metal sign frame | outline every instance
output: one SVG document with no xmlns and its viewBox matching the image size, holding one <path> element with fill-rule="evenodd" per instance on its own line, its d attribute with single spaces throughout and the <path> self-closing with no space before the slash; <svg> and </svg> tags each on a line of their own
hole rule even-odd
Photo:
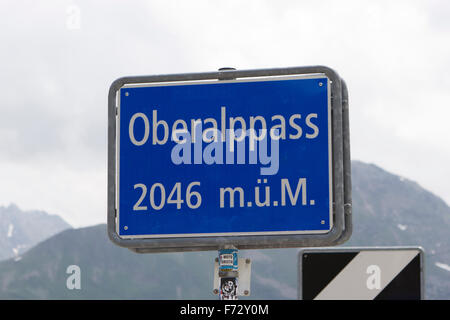
<svg viewBox="0 0 450 320">
<path fill-rule="evenodd" d="M 348 107 L 348 95 L 345 83 L 334 70 L 324 66 L 312 66 L 308 67 L 299 67 L 247 70 L 222 70 L 215 72 L 123 77 L 116 80 L 110 85 L 108 100 L 108 234 L 112 242 L 118 245 L 140 253 L 155 252 L 170 252 L 216 250 L 228 245 L 232 245 L 240 249 L 280 248 L 327 246 L 337 245 L 346 241 L 350 236 L 352 231 L 351 212 L 351 186 L 349 128 Z M 313 75 L 324 75 L 329 79 L 331 99 L 332 188 L 333 224 L 332 228 L 329 232 L 322 234 L 301 234 L 243 235 L 196 237 L 140 238 L 122 238 L 117 233 L 117 187 L 116 183 L 117 171 L 117 139 L 118 93 L 121 88 L 125 86 L 144 84 L 209 80 L 237 80 L 255 78 L 265 78 L 269 79 L 280 76 Z"/>
<path fill-rule="evenodd" d="M 303 285 L 302 281 L 303 269 L 303 257 L 305 254 L 316 253 L 352 253 L 364 251 L 405 251 L 409 250 L 418 251 L 420 256 L 420 300 L 424 299 L 425 282 L 424 278 L 425 266 L 424 259 L 425 253 L 423 248 L 419 246 L 402 246 L 380 247 L 350 247 L 328 248 L 304 248 L 299 251 L 298 256 L 298 299 L 303 301 Z"/>
</svg>

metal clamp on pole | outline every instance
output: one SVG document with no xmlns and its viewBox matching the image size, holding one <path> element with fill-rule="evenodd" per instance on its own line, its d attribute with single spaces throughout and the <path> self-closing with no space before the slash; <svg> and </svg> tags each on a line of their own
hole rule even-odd
<svg viewBox="0 0 450 320">
<path fill-rule="evenodd" d="M 236 79 L 232 72 L 231 74 L 228 72 L 232 71 L 236 71 L 236 69 L 232 67 L 223 67 L 218 69 L 219 73 L 218 80 L 232 80 Z"/>
<path fill-rule="evenodd" d="M 213 293 L 219 295 L 220 300 L 237 300 L 239 296 L 250 296 L 251 265 L 251 259 L 247 258 L 238 258 L 238 249 L 233 246 L 228 246 L 218 251 L 218 256 L 215 260 L 214 283 L 214 288 Z"/>
</svg>

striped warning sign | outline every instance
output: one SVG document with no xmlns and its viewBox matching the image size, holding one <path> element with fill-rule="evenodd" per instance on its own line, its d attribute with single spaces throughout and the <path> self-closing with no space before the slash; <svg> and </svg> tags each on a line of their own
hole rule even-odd
<svg viewBox="0 0 450 320">
<path fill-rule="evenodd" d="M 410 247 L 366 248 L 339 248 L 305 249 L 299 253 L 299 298 L 305 300 L 364 300 L 423 299 L 423 275 L 422 271 L 423 259 L 423 250 L 419 247 Z"/>
</svg>

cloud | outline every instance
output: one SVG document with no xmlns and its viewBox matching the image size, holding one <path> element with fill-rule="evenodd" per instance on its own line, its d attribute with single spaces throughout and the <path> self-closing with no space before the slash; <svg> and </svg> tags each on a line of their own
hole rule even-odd
<svg viewBox="0 0 450 320">
<path fill-rule="evenodd" d="M 449 23 L 445 13 L 450 10 L 445 1 L 330 1 L 310 2 L 288 1 L 58 1 L 2 1 L 0 8 L 2 48 L 0 52 L 0 84 L 2 88 L 0 127 L 0 162 L 3 181 L 10 183 L 11 188 L 4 187 L 0 202 L 14 201 L 24 208 L 51 208 L 56 212 L 69 212 L 72 217 L 77 209 L 84 218 L 66 218 L 72 225 L 102 222 L 106 219 L 105 207 L 107 131 L 107 92 L 112 81 L 120 76 L 210 71 L 225 66 L 247 69 L 322 64 L 336 69 L 347 82 L 350 93 L 352 156 L 381 165 L 389 170 L 417 181 L 450 202 L 450 182 L 441 180 L 450 156 L 449 144 L 450 130 L 447 121 L 450 111 L 446 105 L 450 98 L 449 88 L 450 54 Z M 79 28 L 69 29 L 67 23 L 75 12 L 68 10 L 72 6 L 79 8 Z M 20 200 L 18 187 L 25 183 L 38 193 L 29 192 Z M 69 188 L 66 193 L 48 191 L 64 189 L 64 184 Z M 76 193 L 79 204 L 74 204 L 72 193 Z M 27 182 L 22 172 L 30 174 Z"/>
</svg>

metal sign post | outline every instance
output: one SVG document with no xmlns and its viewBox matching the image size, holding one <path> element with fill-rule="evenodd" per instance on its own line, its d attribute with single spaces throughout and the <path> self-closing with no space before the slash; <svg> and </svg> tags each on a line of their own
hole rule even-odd
<svg viewBox="0 0 450 320">
<path fill-rule="evenodd" d="M 221 300 L 237 300 L 237 293 L 239 272 L 238 267 L 238 250 L 234 248 L 235 249 L 225 249 L 219 250 L 219 255 L 218 259 L 219 265 L 218 271 L 220 280 L 220 289 L 219 294 Z"/>
<path fill-rule="evenodd" d="M 242 258 L 238 256 L 238 251 L 235 247 L 231 246 L 226 248 L 225 248 L 218 251 L 218 256 L 215 260 L 214 281 L 214 286 L 213 293 L 219 295 L 220 300 L 237 300 L 238 296 L 250 296 L 251 264 L 251 260 L 248 258 Z"/>
</svg>

